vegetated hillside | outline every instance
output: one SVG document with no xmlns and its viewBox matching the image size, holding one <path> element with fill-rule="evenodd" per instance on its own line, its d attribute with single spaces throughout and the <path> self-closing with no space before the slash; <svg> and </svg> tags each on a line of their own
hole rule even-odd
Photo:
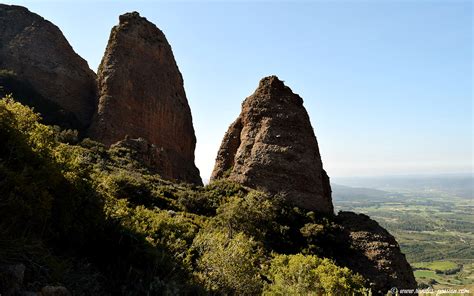
<svg viewBox="0 0 474 296">
<path fill-rule="evenodd" d="M 326 217 L 286 205 L 281 200 L 227 181 L 217 181 L 205 187 L 199 187 L 165 181 L 135 160 L 134 151 L 121 147 L 107 149 L 101 144 L 85 139 L 79 142 L 76 133 L 66 130 L 60 131 L 39 123 L 39 117 L 28 108 L 8 97 L 0 101 L 0 225 L 0 291 L 5 295 L 22 291 L 43 291 L 44 296 L 54 286 L 64 286 L 75 295 L 233 294 L 238 295 L 262 294 L 277 295 L 362 294 L 369 283 L 347 268 L 339 266 L 329 258 L 344 257 L 350 248 L 336 217 Z M 24 277 L 19 274 L 13 270 L 24 270 Z"/>
</svg>

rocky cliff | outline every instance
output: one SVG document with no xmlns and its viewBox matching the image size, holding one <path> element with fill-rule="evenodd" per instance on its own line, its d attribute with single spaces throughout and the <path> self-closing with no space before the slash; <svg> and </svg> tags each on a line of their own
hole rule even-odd
<svg viewBox="0 0 474 296">
<path fill-rule="evenodd" d="M 98 83 L 100 99 L 96 116 L 90 130 L 91 137 L 107 145 L 123 140 L 127 135 L 131 138 L 143 138 L 163 153 L 154 157 L 162 163 L 166 163 L 166 168 L 160 168 L 163 177 L 169 179 L 180 179 L 191 183 L 202 184 L 198 170 L 194 163 L 194 151 L 196 143 L 191 113 L 183 86 L 183 79 L 176 64 L 171 47 L 162 31 L 137 13 L 137 12 L 121 15 L 119 24 L 112 29 L 107 47 L 98 72 Z"/>
<path fill-rule="evenodd" d="M 384 295 L 393 288 L 402 289 L 416 289 L 417 285 L 412 269 L 401 250 L 397 242 L 393 236 L 376 222 L 366 215 L 349 212 L 340 212 L 337 216 L 338 224 L 342 226 L 343 231 L 339 238 L 340 242 L 337 245 L 346 245 L 345 251 L 337 253 L 336 258 L 337 262 L 350 268 L 350 269 L 359 273 L 371 283 L 371 288 L 375 295 Z"/>
<path fill-rule="evenodd" d="M 86 61 L 76 54 L 61 32 L 59 28 L 43 18 L 23 7 L 0 4 L 0 69 L 14 72 L 18 80 L 31 86 L 42 97 L 52 103 L 38 105 L 38 100 L 29 102 L 31 106 L 41 108 L 44 117 L 48 119 L 53 118 L 53 124 L 64 125 L 63 119 L 71 116 L 64 116 L 57 120 L 57 113 L 72 114 L 75 118 L 65 124 L 80 129 L 88 126 L 93 115 L 96 105 L 95 73 L 89 69 Z M 59 106 L 60 108 L 50 107 L 50 105 Z"/>
<path fill-rule="evenodd" d="M 279 193 L 284 195 L 294 204 L 307 209 L 328 213 L 332 213 L 333 209 L 329 179 L 323 167 L 317 141 L 307 113 L 303 105 L 303 100 L 274 75 L 262 79 L 256 91 L 243 102 L 241 114 L 228 129 L 219 150 L 211 180 L 227 178 L 252 188 L 259 189 L 274 194 Z"/>
<path fill-rule="evenodd" d="M 256 91 L 243 102 L 241 114 L 231 125 L 225 135 L 220 148 L 211 180 L 226 178 L 249 187 L 275 194 L 282 194 L 292 203 L 303 208 L 333 215 L 333 208 L 329 178 L 323 168 L 316 138 L 307 113 L 303 105 L 303 100 L 275 76 L 263 78 Z M 411 268 L 393 236 L 369 217 L 349 212 L 343 212 L 333 218 L 339 230 L 332 234 L 336 240 L 332 244 L 329 250 L 325 250 L 324 256 L 332 257 L 339 263 L 362 275 L 370 282 L 371 290 L 377 294 L 383 295 L 393 287 L 400 289 L 416 289 L 416 282 Z"/>
</svg>

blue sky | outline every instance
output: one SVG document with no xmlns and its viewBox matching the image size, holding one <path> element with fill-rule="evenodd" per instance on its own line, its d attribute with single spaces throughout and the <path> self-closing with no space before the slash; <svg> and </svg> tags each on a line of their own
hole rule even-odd
<svg viewBox="0 0 474 296">
<path fill-rule="evenodd" d="M 330 176 L 363 176 L 397 174 L 470 172 L 473 164 L 472 45 L 472 23 L 473 9 L 471 1 L 406 1 L 264 1 L 256 2 L 190 1 L 186 2 L 118 1 L 7 1 L 7 3 L 23 5 L 59 26 L 76 51 L 96 70 L 105 48 L 111 27 L 117 23 L 119 14 L 136 10 L 163 30 L 172 46 L 179 67 L 183 75 L 188 99 L 192 110 L 197 139 L 196 162 L 204 179 L 209 178 L 220 142 L 228 126 L 239 113 L 242 100 L 253 92 L 262 77 L 275 74 L 303 98 L 318 139 L 324 165 Z"/>
</svg>

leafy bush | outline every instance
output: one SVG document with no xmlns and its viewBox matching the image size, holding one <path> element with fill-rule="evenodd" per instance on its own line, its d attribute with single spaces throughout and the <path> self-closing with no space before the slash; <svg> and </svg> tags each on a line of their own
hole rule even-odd
<svg viewBox="0 0 474 296">
<path fill-rule="evenodd" d="M 213 182 L 201 189 L 189 190 L 183 191 L 178 194 L 178 203 L 182 209 L 186 211 L 203 215 L 212 216 L 216 214 L 217 208 L 231 197 L 243 197 L 248 192 L 242 185 L 226 180 L 218 180 Z"/>
<path fill-rule="evenodd" d="M 225 228 L 232 237 L 232 233 L 242 232 L 259 240 L 263 241 L 268 232 L 273 230 L 276 226 L 274 222 L 279 209 L 278 201 L 273 200 L 266 194 L 256 191 L 252 191 L 244 197 L 233 197 L 229 198 L 229 201 L 221 205 L 217 210 L 217 216 L 216 218 L 221 227 Z"/>
<path fill-rule="evenodd" d="M 142 175 L 136 173 L 130 172 L 120 171 L 117 173 L 111 174 L 106 176 L 103 183 L 107 190 L 109 194 L 118 199 L 127 199 L 132 202 L 136 204 L 141 204 L 150 203 L 151 195 L 152 190 L 147 182 Z"/>
<path fill-rule="evenodd" d="M 259 266 L 263 257 L 262 251 L 253 239 L 242 233 L 238 233 L 231 237 L 228 233 L 220 231 L 204 231 L 198 234 L 192 246 L 197 250 L 199 257 L 197 264 L 197 277 L 203 282 L 205 287 L 211 292 L 226 295 L 256 295 L 261 293 L 262 283 L 259 273 Z"/>
<path fill-rule="evenodd" d="M 68 144 L 78 144 L 79 142 L 79 133 L 77 130 L 71 129 L 62 129 L 58 126 L 54 126 L 55 133 L 57 141 L 60 142 Z"/>
<path fill-rule="evenodd" d="M 54 140 L 52 130 L 38 123 L 39 116 L 30 109 L 15 102 L 10 96 L 0 101 L 0 149 L 0 180 L 2 180 L 0 190 L 0 214 L 1 218 L 0 227 L 12 233 L 20 229 L 27 234 L 43 234 L 47 224 L 51 217 L 51 212 L 55 192 L 60 187 L 62 179 L 55 166 L 48 159 L 52 149 Z M 43 186 L 43 181 L 48 182 L 49 187 Z"/>
<path fill-rule="evenodd" d="M 129 231 L 140 235 L 145 238 L 147 242 L 154 246 L 160 245 L 170 251 L 170 253 L 181 260 L 186 260 L 187 252 L 199 230 L 199 221 L 195 222 L 192 218 L 180 213 L 156 209 L 152 210 L 142 206 L 132 206 L 124 199 L 119 200 L 114 200 L 108 203 L 106 207 L 106 213 L 109 218 L 120 222 L 121 226 Z"/>
<path fill-rule="evenodd" d="M 313 255 L 307 256 L 300 254 L 294 255 L 277 255 L 271 262 L 268 272 L 268 277 L 271 283 L 265 285 L 264 291 L 263 295 L 356 295 L 365 294 L 363 278 L 359 275 L 353 274 L 349 269 L 336 266 L 333 261 L 326 259 L 321 259 Z"/>
</svg>

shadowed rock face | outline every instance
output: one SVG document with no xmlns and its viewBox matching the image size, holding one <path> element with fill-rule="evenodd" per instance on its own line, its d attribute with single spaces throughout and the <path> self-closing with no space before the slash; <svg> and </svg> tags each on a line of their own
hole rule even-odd
<svg viewBox="0 0 474 296">
<path fill-rule="evenodd" d="M 344 252 L 339 252 L 336 261 L 340 264 L 346 266 L 352 270 L 359 273 L 371 283 L 371 288 L 376 295 L 386 295 L 387 292 L 394 287 L 398 289 L 416 289 L 417 285 L 412 269 L 406 259 L 394 237 L 376 222 L 365 215 L 348 212 L 339 212 L 337 219 L 343 228 L 343 233 L 337 238 L 341 241 L 335 246 L 337 248 L 344 245 L 348 245 Z"/>
<path fill-rule="evenodd" d="M 81 126 L 73 126 L 80 129 L 88 126 L 94 113 L 97 103 L 95 79 L 95 73 L 89 69 L 86 61 L 76 54 L 63 35 L 58 27 L 34 13 L 23 7 L 0 4 L 0 69 L 9 70 L 15 72 L 18 79 L 31 85 L 37 93 L 46 99 L 50 100 L 64 109 L 64 113 L 72 113 L 79 121 Z M 49 117 L 47 109 L 42 116 Z M 36 102 L 30 103 L 34 108 Z M 55 123 L 61 125 L 61 122 Z"/>
<path fill-rule="evenodd" d="M 259 86 L 255 92 L 242 103 L 242 111 L 237 119 L 229 128 L 220 147 L 211 179 L 227 178 L 249 187 L 259 189 L 273 194 L 278 193 L 284 194 L 288 200 L 296 205 L 308 209 L 328 213 L 333 213 L 333 209 L 329 179 L 323 168 L 319 151 L 318 144 L 307 113 L 303 105 L 303 100 L 274 75 L 261 80 Z"/>
<path fill-rule="evenodd" d="M 191 114 L 184 89 L 182 76 L 177 67 L 171 48 L 163 32 L 136 12 L 121 15 L 119 24 L 112 29 L 107 47 L 98 72 L 99 102 L 98 111 L 95 117 L 89 133 L 91 137 L 105 144 L 110 145 L 124 139 L 126 135 L 132 138 L 143 138 L 162 152 L 159 156 L 151 158 L 160 160 L 155 165 L 166 164 L 156 169 L 162 170 L 162 177 L 169 179 L 175 179 L 198 184 L 202 184 L 199 172 L 194 163 L 194 153 L 196 141 Z"/>
<path fill-rule="evenodd" d="M 184 180 L 196 184 L 202 184 L 199 175 L 199 171 L 196 169 L 194 170 L 176 154 L 158 147 L 156 145 L 150 144 L 145 138 L 132 139 L 126 138 L 126 139 L 119 141 L 111 146 L 111 148 L 125 148 L 131 150 L 130 157 L 138 161 L 146 166 L 153 171 L 163 176 L 169 176 L 168 179 L 177 180 Z"/>
</svg>

